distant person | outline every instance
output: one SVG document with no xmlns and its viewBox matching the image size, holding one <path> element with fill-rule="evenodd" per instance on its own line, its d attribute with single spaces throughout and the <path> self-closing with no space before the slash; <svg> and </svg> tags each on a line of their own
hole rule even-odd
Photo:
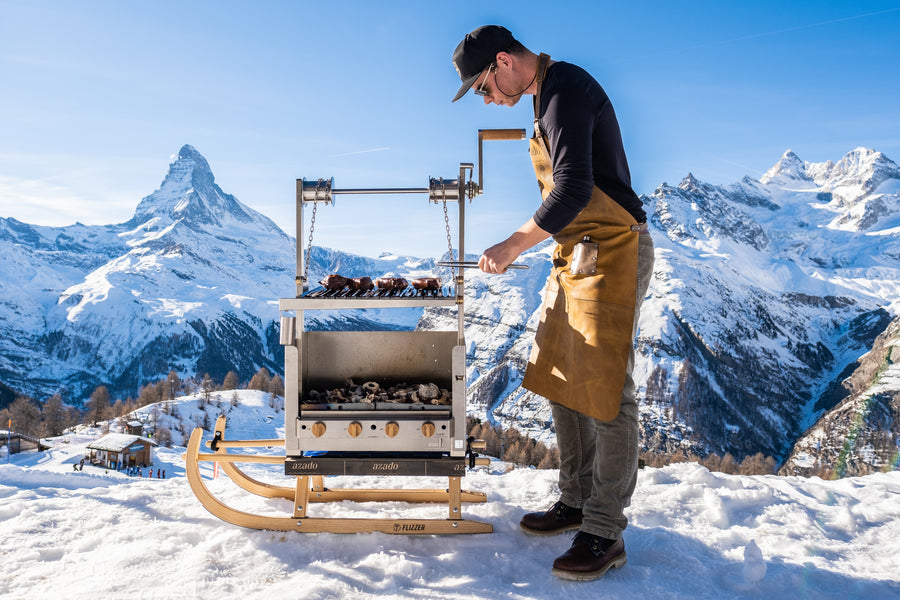
<svg viewBox="0 0 900 600">
<path fill-rule="evenodd" d="M 488 104 L 513 107 L 525 94 L 533 96 L 534 132 L 529 149 L 543 200 L 531 219 L 504 240 L 484 250 L 478 265 L 486 273 L 503 273 L 522 252 L 552 236 L 556 243 L 535 339 L 522 386 L 550 400 L 561 460 L 559 476 L 560 499 L 548 511 L 526 514 L 519 524 L 526 533 L 541 535 L 578 529 L 570 549 L 554 561 L 552 573 L 566 579 L 585 580 L 600 578 L 610 567 L 621 567 L 627 562 L 622 534 L 628 523 L 623 511 L 630 503 L 637 477 L 639 426 L 633 378 L 634 340 L 641 302 L 648 288 L 655 254 L 640 198 L 634 193 L 617 118 L 606 92 L 583 68 L 529 51 L 503 27 L 488 25 L 468 33 L 453 52 L 452 61 L 462 82 L 453 102 L 471 90 Z"/>
</svg>

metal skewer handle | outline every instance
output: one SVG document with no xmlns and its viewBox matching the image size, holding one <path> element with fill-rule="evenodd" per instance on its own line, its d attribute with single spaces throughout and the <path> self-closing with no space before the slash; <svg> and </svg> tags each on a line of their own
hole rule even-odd
<svg viewBox="0 0 900 600">
<path fill-rule="evenodd" d="M 439 261 L 434 264 L 441 267 L 462 268 L 478 268 L 478 262 L 474 261 Z M 529 269 L 529 266 L 521 263 L 512 263 L 507 266 L 507 269 Z"/>
</svg>

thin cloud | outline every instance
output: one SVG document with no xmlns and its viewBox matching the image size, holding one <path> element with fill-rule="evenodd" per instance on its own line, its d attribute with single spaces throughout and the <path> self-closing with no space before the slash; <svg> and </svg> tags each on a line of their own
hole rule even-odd
<svg viewBox="0 0 900 600">
<path fill-rule="evenodd" d="M 331 155 L 332 158 L 363 154 L 383 151 L 390 150 L 390 147 L 382 147 L 378 148 L 351 152 L 339 154 Z"/>
</svg>

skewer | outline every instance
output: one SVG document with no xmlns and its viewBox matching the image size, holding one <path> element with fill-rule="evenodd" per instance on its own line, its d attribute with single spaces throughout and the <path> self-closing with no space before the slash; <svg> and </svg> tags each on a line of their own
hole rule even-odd
<svg viewBox="0 0 900 600">
<path fill-rule="evenodd" d="M 462 268 L 478 268 L 478 263 L 474 261 L 439 261 L 434 264 L 441 267 Z M 507 266 L 507 269 L 529 269 L 529 266 L 521 263 L 512 263 Z"/>
</svg>

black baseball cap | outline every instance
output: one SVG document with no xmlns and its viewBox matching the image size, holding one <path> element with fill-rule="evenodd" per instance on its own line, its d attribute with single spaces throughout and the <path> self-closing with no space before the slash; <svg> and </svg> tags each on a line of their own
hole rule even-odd
<svg viewBox="0 0 900 600">
<path fill-rule="evenodd" d="M 515 40 L 511 33 L 505 27 L 494 25 L 487 25 L 478 28 L 465 36 L 453 53 L 452 62 L 462 81 L 462 85 L 453 100 L 455 102 L 465 95 L 485 68 L 494 61 L 497 53 L 508 49 Z"/>
</svg>

